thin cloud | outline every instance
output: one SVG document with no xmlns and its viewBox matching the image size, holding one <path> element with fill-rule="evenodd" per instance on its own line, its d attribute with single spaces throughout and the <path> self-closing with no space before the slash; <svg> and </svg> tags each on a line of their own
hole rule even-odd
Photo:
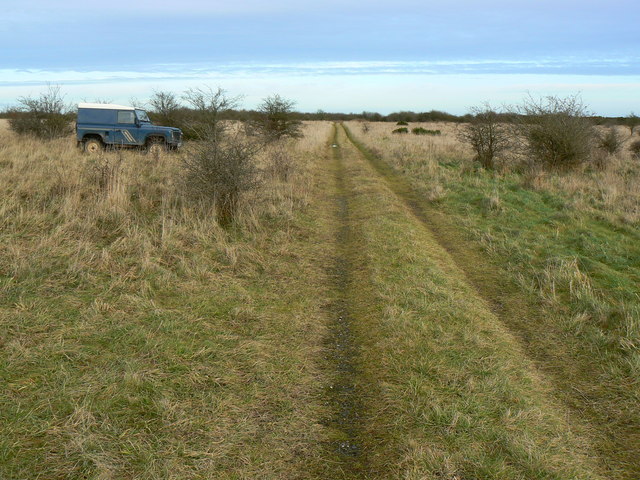
<svg viewBox="0 0 640 480">
<path fill-rule="evenodd" d="M 428 75 L 457 74 L 532 74 L 536 73 L 622 75 L 640 75 L 640 62 L 635 58 L 623 57 L 615 59 L 576 59 L 501 60 L 497 59 L 473 60 L 401 61 L 370 61 L 267 63 L 233 63 L 221 65 L 193 64 L 171 64 L 157 65 L 139 70 L 55 70 L 33 69 L 0 69 L 0 85 L 39 85 L 49 83 L 74 84 L 118 81 L 165 80 L 171 79 L 200 80 L 206 81 L 212 79 L 252 77 L 258 75 L 275 77 L 290 76 L 347 75 L 415 74 Z"/>
</svg>

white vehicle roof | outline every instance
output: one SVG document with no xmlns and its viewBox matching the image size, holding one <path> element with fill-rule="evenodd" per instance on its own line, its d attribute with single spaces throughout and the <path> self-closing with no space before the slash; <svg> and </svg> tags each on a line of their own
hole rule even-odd
<svg viewBox="0 0 640 480">
<path fill-rule="evenodd" d="M 106 109 L 113 110 L 111 109 L 124 110 L 135 110 L 135 108 L 130 106 L 126 106 L 114 104 L 90 103 L 79 103 L 78 108 Z"/>
</svg>

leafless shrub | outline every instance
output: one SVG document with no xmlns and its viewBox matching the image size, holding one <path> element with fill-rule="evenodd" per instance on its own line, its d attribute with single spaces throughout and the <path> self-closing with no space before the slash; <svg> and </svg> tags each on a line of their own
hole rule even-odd
<svg viewBox="0 0 640 480">
<path fill-rule="evenodd" d="M 178 117 L 178 113 L 181 107 L 176 94 L 168 91 L 155 91 L 148 102 L 155 114 L 155 122 L 161 125 L 173 126 L 177 126 L 180 121 Z"/>
<path fill-rule="evenodd" d="M 19 106 L 9 112 L 10 116 L 9 123 L 11 130 L 22 135 L 31 135 L 39 138 L 48 139 L 63 137 L 71 134 L 73 130 L 70 115 L 70 106 L 65 103 L 60 87 L 49 85 L 46 91 L 36 98 L 30 97 L 22 97 L 18 99 Z"/>
<path fill-rule="evenodd" d="M 98 97 L 91 99 L 87 99 L 86 97 L 81 100 L 84 102 L 92 103 L 105 104 L 111 104 L 115 101 L 111 98 Z"/>
<path fill-rule="evenodd" d="M 511 135 L 509 130 L 503 119 L 489 104 L 484 104 L 483 106 L 471 108 L 472 117 L 469 123 L 459 130 L 458 136 L 461 141 L 470 145 L 475 154 L 475 160 L 479 162 L 483 168 L 492 169 L 495 167 L 495 158 L 509 147 Z"/>
<path fill-rule="evenodd" d="M 370 126 L 368 122 L 362 122 L 361 125 L 361 130 L 363 134 L 367 134 L 370 130 Z"/>
<path fill-rule="evenodd" d="M 622 137 L 618 133 L 615 127 L 611 127 L 607 129 L 606 133 L 599 135 L 598 140 L 598 147 L 605 152 L 611 155 L 618 153 L 621 149 L 623 145 L 624 141 Z"/>
<path fill-rule="evenodd" d="M 147 103 L 141 100 L 134 96 L 131 96 L 128 101 L 128 105 L 129 105 L 137 109 L 141 109 L 145 110 L 149 107 L 147 107 Z"/>
<path fill-rule="evenodd" d="M 276 141 L 286 137 L 294 138 L 298 138 L 302 136 L 301 130 L 302 122 L 294 117 L 294 110 L 295 102 L 284 98 L 276 94 L 265 98 L 258 107 L 257 116 L 251 121 L 251 125 L 255 132 L 262 134 L 267 140 Z"/>
<path fill-rule="evenodd" d="M 258 187 L 259 183 L 258 174 L 258 169 L 255 163 L 255 157 L 262 147 L 255 139 L 246 135 L 239 128 L 232 131 L 227 131 L 222 136 L 218 130 L 217 135 L 200 142 L 192 147 L 192 151 L 186 155 L 183 162 L 184 172 L 182 184 L 187 195 L 200 201 L 214 203 L 218 220 L 222 225 L 230 225 L 235 218 L 242 195 Z"/>
<path fill-rule="evenodd" d="M 516 110 L 520 115 L 516 124 L 518 136 L 523 142 L 524 151 L 531 162 L 538 163 L 546 167 L 557 168 L 569 168 L 590 160 L 594 142 L 597 137 L 594 127 L 588 118 L 591 114 L 577 94 L 566 98 L 551 96 L 539 100 L 529 97 Z"/>
<path fill-rule="evenodd" d="M 237 107 L 240 101 L 240 97 L 230 97 L 225 90 L 219 87 L 215 90 L 209 87 L 189 88 L 183 96 L 184 100 L 195 110 L 194 116 L 185 126 L 185 136 L 201 140 L 214 141 L 223 135 L 226 125 L 222 120 L 222 114 L 232 109 Z"/>
</svg>

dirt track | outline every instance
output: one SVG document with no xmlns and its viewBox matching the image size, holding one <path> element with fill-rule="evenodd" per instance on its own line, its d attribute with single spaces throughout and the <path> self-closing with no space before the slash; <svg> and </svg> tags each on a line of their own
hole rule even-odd
<svg viewBox="0 0 640 480">
<path fill-rule="evenodd" d="M 531 402 L 544 412 L 542 423 L 549 425 L 534 433 L 540 435 L 540 470 L 558 478 L 574 478 L 561 471 L 588 471 L 591 478 L 623 478 L 610 459 L 600 459 L 586 432 L 589 430 L 556 393 L 553 378 L 549 378 L 542 363 L 532 356 L 524 335 L 505 316 L 516 315 L 526 322 L 529 305 L 499 275 L 463 240 L 456 241 L 455 230 L 424 208 L 418 195 L 404 182 L 383 165 L 370 158 L 354 144 L 342 126 L 337 126 L 332 171 L 335 179 L 336 219 L 338 223 L 336 285 L 340 300 L 328 350 L 337 373 L 336 390 L 332 397 L 335 419 L 331 425 L 341 432 L 334 449 L 342 466 L 339 470 L 344 478 L 397 478 L 411 470 L 428 472 L 411 450 L 416 443 L 425 442 L 433 448 L 442 448 L 437 438 L 430 438 L 430 425 L 415 426 L 408 432 L 401 425 L 412 420 L 395 417 L 405 406 L 392 396 L 396 380 L 379 363 L 398 369 L 408 359 L 388 349 L 395 348 L 403 352 L 416 348 L 425 350 L 408 339 L 407 344 L 391 343 L 385 332 L 399 328 L 390 324 L 398 319 L 384 319 L 384 312 L 399 302 L 407 310 L 412 309 L 407 300 L 387 297 L 379 292 L 380 268 L 372 251 L 381 239 L 367 225 L 377 217 L 394 216 L 387 208 L 397 209 L 407 233 L 406 240 L 402 229 L 395 233 L 398 243 L 408 242 L 432 251 L 427 257 L 451 284 L 452 298 L 446 303 L 467 302 L 479 317 L 468 319 L 478 325 L 465 325 L 462 333 L 443 332 L 445 336 L 474 335 L 468 331 L 482 331 L 482 338 L 472 339 L 470 347 L 485 351 L 476 358 L 473 353 L 459 367 L 461 372 L 447 373 L 441 380 L 416 378 L 415 382 L 448 382 L 447 375 L 465 375 L 469 383 L 478 381 L 472 365 L 486 355 L 501 357 L 490 369 L 495 369 L 497 376 L 506 375 L 507 389 L 519 390 L 522 377 L 532 390 Z M 498 409 L 518 409 L 522 399 L 502 400 L 499 391 L 481 393 L 478 402 L 494 402 Z M 430 409 L 456 407 L 421 398 L 414 414 L 429 415 Z M 413 291 L 427 288 L 411 279 L 410 270 L 395 262 L 396 272 Z M 485 455 L 462 447 L 451 449 L 447 455 L 465 464 L 468 457 Z M 434 478 L 475 478 L 474 466 L 452 467 L 451 475 Z M 469 414 L 470 422 L 492 423 L 484 427 L 502 435 L 506 425 Z M 556 445 L 557 439 L 543 440 L 554 431 L 569 435 Z M 535 471 L 517 467 L 512 474 L 528 478 Z M 381 197 L 377 210 L 361 198 L 367 197 Z M 523 372 L 502 366 L 499 362 L 516 363 Z M 414 311 L 417 323 L 434 321 Z M 509 454 L 496 455 L 498 461 L 513 462 Z M 563 463 L 561 451 L 573 457 L 566 467 Z M 393 286 L 399 296 L 405 295 L 399 282 Z M 468 441 L 474 442 L 474 432 L 465 432 L 461 437 L 469 436 Z M 432 356 L 451 354 L 443 344 L 443 352 L 435 352 Z M 464 404 L 474 404 L 476 398 L 466 398 Z M 505 441 L 520 442 L 505 433 Z M 546 455 L 556 447 L 559 451 L 546 459 Z M 411 257 L 410 261 L 419 266 L 420 259 Z M 407 330 L 403 335 L 412 336 L 418 333 Z M 438 315 L 449 316 L 452 312 L 440 311 Z M 484 398 L 485 394 L 496 395 L 496 399 Z M 479 478 L 504 478 L 489 475 Z M 480 412 L 486 407 L 474 406 Z M 573 425 L 563 424 L 569 418 Z M 388 427 L 395 423 L 399 430 Z M 461 347 L 452 345 L 451 351 Z"/>
<path fill-rule="evenodd" d="M 464 276 L 464 281 L 473 289 L 479 300 L 484 302 L 498 321 L 513 337 L 535 370 L 535 375 L 544 379 L 554 400 L 560 403 L 576 430 L 588 437 L 594 452 L 598 452 L 599 460 L 604 472 L 612 478 L 638 478 L 640 471 L 639 451 L 640 431 L 637 426 L 621 424 L 601 409 L 596 396 L 606 396 L 606 391 L 595 392 L 592 373 L 597 367 L 588 363 L 576 364 L 566 352 L 557 350 L 557 345 L 564 343 L 561 337 L 549 342 L 550 332 L 546 331 L 540 317 L 542 310 L 536 300 L 525 294 L 494 264 L 486 257 L 477 244 L 460 236 L 460 231 L 443 213 L 432 206 L 402 178 L 387 165 L 355 140 L 349 131 L 345 129 L 346 137 L 390 189 L 402 202 L 416 219 L 430 234 Z"/>
</svg>

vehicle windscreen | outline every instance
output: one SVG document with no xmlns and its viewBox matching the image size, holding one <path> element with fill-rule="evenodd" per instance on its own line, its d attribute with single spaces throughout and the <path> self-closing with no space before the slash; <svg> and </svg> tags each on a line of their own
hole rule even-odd
<svg viewBox="0 0 640 480">
<path fill-rule="evenodd" d="M 144 122 L 151 122 L 146 112 L 142 110 L 136 110 L 136 114 L 139 121 Z"/>
</svg>

